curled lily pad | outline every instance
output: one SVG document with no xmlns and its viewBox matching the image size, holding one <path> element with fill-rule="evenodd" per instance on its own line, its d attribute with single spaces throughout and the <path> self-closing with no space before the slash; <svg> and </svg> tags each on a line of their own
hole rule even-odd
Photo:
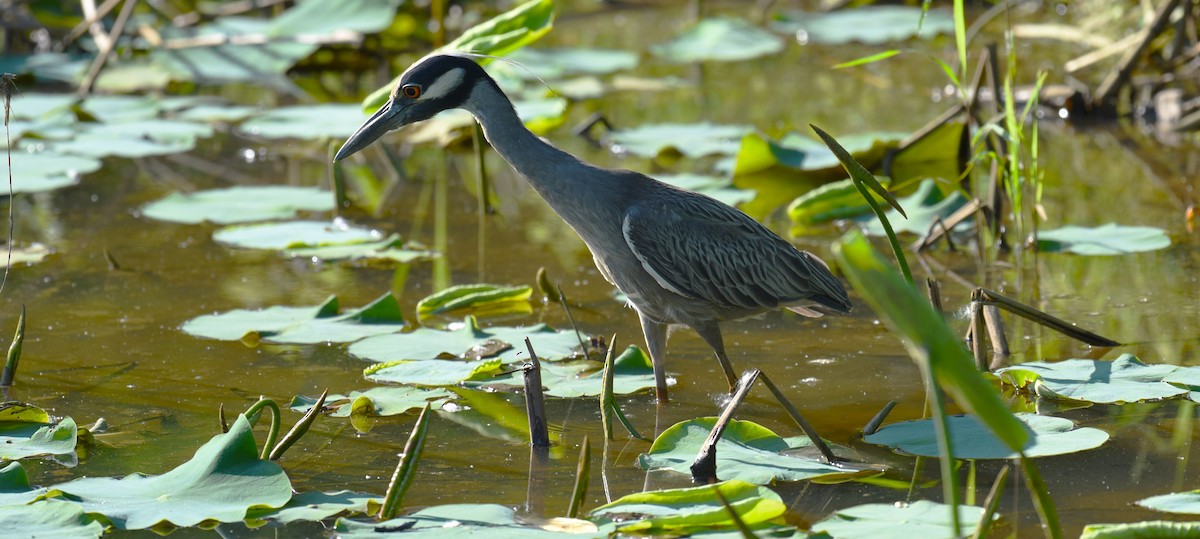
<svg viewBox="0 0 1200 539">
<path fill-rule="evenodd" d="M 357 414 L 363 414 L 375 416 L 388 416 L 401 414 L 413 410 L 418 410 L 429 404 L 436 408 L 455 395 L 443 389 L 425 389 L 406 387 L 377 387 L 362 391 L 353 391 L 346 395 L 334 394 L 327 396 L 326 402 L 329 406 L 345 400 L 330 414 L 334 417 L 347 417 Z M 288 406 L 294 411 L 305 413 L 316 403 L 316 398 L 296 396 Z"/>
<path fill-rule="evenodd" d="M 363 307 L 339 315 L 339 302 L 336 296 L 330 296 L 322 305 L 309 307 L 286 307 L 276 306 L 258 310 L 239 309 L 223 313 L 201 316 L 184 323 L 181 330 L 195 336 L 223 340 L 261 339 L 269 342 L 293 344 L 310 344 L 334 342 L 350 342 L 367 337 L 400 331 L 405 326 L 397 301 L 389 292 Z"/>
<path fill-rule="evenodd" d="M 641 535 L 668 533 L 676 534 L 691 530 L 734 526 L 727 508 L 713 491 L 719 490 L 732 509 L 747 526 L 770 521 L 784 514 L 786 508 L 778 494 L 767 488 L 736 480 L 730 480 L 716 484 L 690 488 L 653 491 L 630 494 L 595 509 L 590 514 L 591 519 L 602 523 L 609 521 L 618 522 L 617 532 Z"/>
<path fill-rule="evenodd" d="M 777 53 L 783 50 L 784 44 L 778 37 L 742 19 L 726 17 L 704 19 L 667 43 L 651 47 L 651 53 L 678 62 L 715 61 L 740 61 Z"/>
<path fill-rule="evenodd" d="M 1015 416 L 1029 428 L 1030 436 L 1023 449 L 1024 455 L 1032 458 L 1058 455 L 1094 449 L 1108 440 L 1109 435 L 1101 430 L 1088 427 L 1076 428 L 1073 422 L 1067 419 L 1018 412 Z M 1018 454 L 999 441 L 975 416 L 957 415 L 947 417 L 954 456 L 963 459 L 1005 459 L 1018 458 Z M 939 455 L 939 447 L 936 440 L 932 420 L 924 419 L 890 424 L 869 435 L 864 436 L 864 441 L 889 447 L 911 455 L 935 457 Z"/>
<path fill-rule="evenodd" d="M 822 463 L 817 457 L 802 457 L 784 453 L 812 445 L 806 437 L 783 439 L 768 429 L 753 422 L 733 420 L 728 425 L 716 447 L 717 477 L 764 485 L 777 481 L 791 481 L 812 480 L 823 482 L 846 481 L 866 475 L 879 475 L 877 470 L 854 470 Z M 648 452 L 639 457 L 638 466 L 648 469 L 667 468 L 680 473 L 691 474 L 690 467 L 716 421 L 716 417 L 707 417 L 677 423 L 659 435 Z"/>
<path fill-rule="evenodd" d="M 1081 359 L 1071 359 L 1054 363 L 1040 362 L 1025 363 L 996 370 L 1002 380 L 1019 388 L 1031 387 L 1038 396 L 1055 399 L 1114 404 L 1165 399 L 1186 396 L 1190 391 L 1186 388 L 1173 385 L 1163 380 L 1180 368 L 1173 365 L 1146 365 L 1131 354 L 1124 354 L 1113 361 Z"/>
<path fill-rule="evenodd" d="M 1144 226 L 1127 226 L 1111 223 L 1096 227 L 1065 226 L 1057 229 L 1040 231 L 1037 236 L 1038 250 L 1046 252 L 1067 252 L 1075 254 L 1094 256 L 1117 255 L 1158 250 L 1169 247 L 1171 242 L 1165 231 L 1159 228 Z"/>
<path fill-rule="evenodd" d="M 572 355 L 579 344 L 579 337 L 572 331 L 557 331 L 542 323 L 524 328 L 512 327 L 491 327 L 481 329 L 474 317 L 468 316 L 459 327 L 446 331 L 421 328 L 409 333 L 386 335 L 365 339 L 350 346 L 348 351 L 354 356 L 373 361 L 381 362 L 475 356 L 471 353 L 473 348 L 482 347 L 491 348 L 489 341 L 499 341 L 511 345 L 499 348 L 496 355 L 506 364 L 528 356 L 524 340 L 528 336 L 540 359 L 549 360 L 563 359 Z"/>
<path fill-rule="evenodd" d="M 198 449 L 191 460 L 161 475 L 153 476 L 134 474 L 122 478 L 86 477 L 55 485 L 52 492 L 62 492 L 77 500 L 87 512 L 102 514 L 119 529 L 129 530 L 150 528 L 162 522 L 168 522 L 177 526 L 193 526 L 205 521 L 235 522 L 243 520 L 249 508 L 256 506 L 281 507 L 292 498 L 291 484 L 282 469 L 275 462 L 260 460 L 250 424 L 244 415 L 240 415 L 227 433 L 217 435 Z"/>
<path fill-rule="evenodd" d="M 707 123 L 697 124 L 659 124 L 645 125 L 630 129 L 612 131 L 608 135 L 608 141 L 615 153 L 628 153 L 648 158 L 653 158 L 666 151 L 675 151 L 689 158 L 696 158 L 714 154 L 723 155 L 734 155 L 738 150 L 742 137 L 753 130 L 752 126 L 738 125 L 719 125 Z"/>
<path fill-rule="evenodd" d="M 421 299 L 417 305 L 417 312 L 419 317 L 466 309 L 476 310 L 493 308 L 502 304 L 516 302 L 527 302 L 532 294 L 532 288 L 528 286 L 502 286 L 491 284 L 474 284 L 453 286 Z"/>
<path fill-rule="evenodd" d="M 819 13 L 809 13 L 787 9 L 771 26 L 773 30 L 795 35 L 798 41 L 806 43 L 842 44 L 856 41 L 868 44 L 879 44 L 904 40 L 918 35 L 918 29 L 923 36 L 932 36 L 941 33 L 954 33 L 953 16 L 945 9 L 930 9 L 923 12 L 922 8 L 914 6 L 889 6 L 878 5 Z"/>
<path fill-rule="evenodd" d="M 1170 539 L 1188 537 L 1194 537 L 1200 534 L 1200 522 L 1144 521 L 1140 522 L 1111 524 L 1089 524 L 1085 526 L 1079 539 L 1118 539 L 1165 538 Z"/>
<path fill-rule="evenodd" d="M 15 505 L 24 505 L 34 500 L 46 492 L 46 488 L 35 488 L 31 486 L 26 470 L 19 461 L 12 461 L 0 469 L 0 506 Z"/>
<path fill-rule="evenodd" d="M 983 508 L 969 505 L 957 506 L 959 530 L 953 530 L 949 506 L 924 500 L 920 500 L 909 504 L 864 504 L 840 510 L 812 526 L 813 532 L 823 532 L 837 538 L 914 537 L 962 537 L 970 534 L 983 513 Z"/>
<path fill-rule="evenodd" d="M 106 527 L 87 514 L 79 504 L 58 500 L 45 500 L 29 505 L 0 505 L 0 529 L 6 530 L 6 536 L 35 538 L 48 537 L 77 539 L 88 538 L 100 538 L 104 533 Z"/>
<path fill-rule="evenodd" d="M 74 453 L 77 442 L 77 426 L 73 419 L 69 417 L 57 422 L 50 422 L 49 418 L 32 421 L 27 415 L 15 416 L 10 413 L 13 407 L 9 405 L 0 421 L 0 460 L 12 460 L 47 455 L 64 455 Z"/>
<path fill-rule="evenodd" d="M 299 211 L 328 211 L 334 208 L 334 200 L 330 192 L 315 188 L 284 186 L 238 186 L 229 188 L 218 189 L 189 193 L 173 193 L 164 198 L 146 205 L 141 211 L 149 218 L 173 222 L 194 224 L 206 221 L 220 224 L 239 223 L 289 218 Z"/>
</svg>

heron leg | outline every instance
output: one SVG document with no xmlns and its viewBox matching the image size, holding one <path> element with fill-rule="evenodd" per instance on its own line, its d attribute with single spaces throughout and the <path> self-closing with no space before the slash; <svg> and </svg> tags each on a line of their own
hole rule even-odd
<svg viewBox="0 0 1200 539">
<path fill-rule="evenodd" d="M 692 326 L 700 336 L 714 351 L 729 385 L 730 392 L 733 392 L 737 385 L 738 377 L 731 364 L 726 354 L 718 322 L 710 322 L 702 325 Z"/>
<path fill-rule="evenodd" d="M 659 403 L 668 403 L 668 394 L 665 373 L 665 348 L 667 340 L 667 325 L 654 321 L 639 313 L 641 324 L 649 354 L 651 358 L 656 386 L 656 398 Z"/>
</svg>

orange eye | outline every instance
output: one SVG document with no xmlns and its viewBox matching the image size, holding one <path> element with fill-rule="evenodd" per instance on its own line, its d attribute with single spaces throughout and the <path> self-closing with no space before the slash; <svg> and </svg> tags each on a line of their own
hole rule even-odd
<svg viewBox="0 0 1200 539">
<path fill-rule="evenodd" d="M 402 86 L 401 90 L 404 96 L 413 99 L 419 98 L 421 94 L 421 88 L 419 85 L 411 84 Z"/>
</svg>

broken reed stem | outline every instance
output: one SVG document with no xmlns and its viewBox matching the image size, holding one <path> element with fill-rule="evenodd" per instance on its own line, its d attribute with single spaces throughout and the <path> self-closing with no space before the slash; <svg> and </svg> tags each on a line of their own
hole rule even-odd
<svg viewBox="0 0 1200 539">
<path fill-rule="evenodd" d="M 296 442 L 306 433 L 320 412 L 328 395 L 328 389 L 327 387 L 310 409 L 283 437 L 272 449 L 269 454 L 268 459 L 272 461 L 277 460 Z"/>
<path fill-rule="evenodd" d="M 978 292 L 984 304 L 993 304 L 1021 317 L 1040 324 L 1068 336 L 1090 345 L 1097 346 L 1111 347 L 1120 346 L 1121 343 L 1077 327 L 1063 320 L 984 288 L 979 288 Z"/>
<path fill-rule="evenodd" d="M 994 305 L 984 304 L 982 313 L 992 347 L 993 353 L 999 356 L 1008 356 L 1010 353 L 1004 330 L 1003 322 L 1000 316 L 999 309 Z"/>
<path fill-rule="evenodd" d="M 1112 69 L 1098 88 L 1091 104 L 1094 109 L 1101 109 L 1109 105 L 1121 88 L 1128 80 L 1138 60 L 1157 36 L 1165 30 L 1170 21 L 1170 16 L 1179 4 L 1181 0 L 1165 0 L 1157 11 L 1151 24 L 1143 30 L 1141 40 L 1134 47 L 1127 49 L 1126 53 Z"/>
<path fill-rule="evenodd" d="M 971 339 L 971 349 L 974 361 L 978 369 L 982 371 L 987 371 L 987 363 L 983 348 L 984 344 L 985 326 L 983 312 L 983 304 L 978 298 L 974 298 L 970 305 Z"/>
<path fill-rule="evenodd" d="M 530 442 L 532 446 L 541 448 L 550 447 L 550 441 L 548 435 L 548 428 L 544 405 L 544 398 L 540 368 L 540 363 L 529 338 L 527 336 L 525 341 L 530 357 L 530 363 L 524 370 L 524 381 L 526 405 L 530 432 Z"/>
<path fill-rule="evenodd" d="M 822 455 L 826 463 L 836 465 L 839 461 L 828 446 L 815 430 L 769 378 L 766 374 L 762 374 L 761 377 L 763 382 L 783 407 L 788 414 L 804 432 Z"/>
<path fill-rule="evenodd" d="M 927 277 L 927 291 L 933 310 L 944 318 L 944 313 L 940 293 L 940 286 L 938 280 L 932 277 Z"/>
<path fill-rule="evenodd" d="M 744 373 L 739 381 L 739 385 L 711 430 L 690 468 L 694 483 L 710 484 L 717 482 L 716 469 L 716 445 L 736 410 L 744 400 L 754 382 L 762 374 L 758 369 L 750 369 Z"/>
<path fill-rule="evenodd" d="M 978 198 L 974 198 L 943 220 L 934 220 L 926 234 L 912 245 L 911 249 L 915 251 L 921 251 L 934 245 L 939 238 L 946 237 L 951 250 L 955 249 L 949 232 L 968 218 L 981 211 L 981 202 Z"/>
<path fill-rule="evenodd" d="M 26 317 L 25 306 L 26 305 L 22 304 L 20 313 L 14 337 L 7 354 L 6 362 L 2 373 L 0 373 L 0 387 L 6 388 L 13 385 L 23 347 L 23 342 L 25 334 Z"/>
<path fill-rule="evenodd" d="M 897 401 L 893 400 L 885 404 L 883 408 L 867 423 L 863 430 L 863 435 L 869 435 L 873 434 L 878 430 L 882 423 L 894 408 L 897 404 Z"/>
</svg>

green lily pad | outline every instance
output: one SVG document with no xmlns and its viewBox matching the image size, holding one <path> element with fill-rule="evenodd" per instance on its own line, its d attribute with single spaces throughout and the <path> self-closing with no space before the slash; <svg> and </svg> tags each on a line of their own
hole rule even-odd
<svg viewBox="0 0 1200 539">
<path fill-rule="evenodd" d="M 810 13 L 794 10 L 787 10 L 770 25 L 773 30 L 795 35 L 798 41 L 805 43 L 843 44 L 855 41 L 868 44 L 879 44 L 904 40 L 917 36 L 919 28 L 921 36 L 932 36 L 942 33 L 954 33 L 953 17 L 947 9 L 929 9 L 921 22 L 922 8 L 914 6 L 884 6 L 880 5 L 818 13 Z"/>
<path fill-rule="evenodd" d="M 983 508 L 966 505 L 958 505 L 959 530 L 953 531 L 949 506 L 924 500 L 920 500 L 909 504 L 864 504 L 840 510 L 812 526 L 812 531 L 826 533 L 833 537 L 846 539 L 889 537 L 962 537 L 970 534 L 983 513 Z"/>
<path fill-rule="evenodd" d="M 469 112 L 461 109 L 454 109 L 441 112 L 431 119 L 420 123 L 408 129 L 404 139 L 412 144 L 433 143 L 446 147 L 467 136 L 475 124 L 475 120 Z M 563 99 L 549 99 L 519 100 L 513 103 L 516 112 L 526 127 L 536 134 L 544 134 L 564 123 L 567 104 Z"/>
<path fill-rule="evenodd" d="M 6 530 L 6 538 L 34 538 L 51 537 L 62 539 L 100 538 L 104 533 L 106 527 L 88 515 L 79 504 L 57 500 L 47 500 L 28 505 L 0 505 L 0 529 Z"/>
<path fill-rule="evenodd" d="M 290 218 L 300 211 L 331 211 L 335 205 L 332 194 L 321 189 L 289 186 L 237 186 L 232 188 L 216 189 L 191 193 L 173 193 L 162 199 L 145 205 L 141 210 L 145 216 L 155 219 L 173 222 L 194 224 L 206 221 L 221 224 L 238 223 Z"/>
<path fill-rule="evenodd" d="M 292 498 L 291 484 L 282 469 L 273 462 L 260 460 L 250 424 L 244 415 L 240 415 L 227 433 L 217 435 L 198 449 L 191 460 L 159 476 L 132 474 L 123 478 L 83 478 L 56 485 L 53 490 L 67 494 L 80 503 L 86 512 L 102 514 L 119 529 L 129 530 L 150 528 L 164 521 L 184 528 L 206 521 L 234 522 L 243 520 L 249 508 L 256 506 L 281 507 Z"/>
<path fill-rule="evenodd" d="M 77 442 L 77 426 L 72 418 L 68 417 L 56 423 L 32 422 L 20 418 L 16 419 L 6 418 L 0 419 L 0 461 L 27 458 L 48 455 L 64 455 L 74 453 Z"/>
<path fill-rule="evenodd" d="M 724 17 L 704 19 L 665 44 L 652 46 L 650 50 L 653 54 L 677 62 L 718 61 L 741 61 L 777 53 L 783 50 L 784 44 L 781 39 L 743 19 Z"/>
<path fill-rule="evenodd" d="M 733 180 L 710 175 L 686 174 L 662 175 L 654 175 L 654 179 L 685 189 L 697 192 L 706 195 L 730 206 L 734 206 L 755 199 L 756 191 L 733 187 Z"/>
<path fill-rule="evenodd" d="M 453 398 L 454 394 L 442 389 L 426 389 L 407 387 L 377 387 L 362 391 L 353 391 L 346 395 L 334 394 L 326 396 L 326 406 L 346 400 L 330 416 L 335 417 L 347 417 L 357 414 L 364 414 L 376 416 L 386 416 L 397 415 L 422 408 L 428 403 L 434 408 L 438 408 L 449 399 Z M 296 396 L 289 405 L 290 409 L 305 414 L 316 402 L 316 398 L 301 396 Z"/>
<path fill-rule="evenodd" d="M 1200 489 L 1191 491 L 1180 492 L 1149 497 L 1136 502 L 1137 505 L 1153 510 L 1170 513 L 1200 515 Z"/>
<path fill-rule="evenodd" d="M 249 106 L 237 106 L 225 104 L 204 104 L 187 108 L 176 115 L 178 119 L 195 122 L 208 122 L 213 123 L 218 122 L 233 123 L 240 122 L 260 112 L 261 108 Z"/>
<path fill-rule="evenodd" d="M 638 56 L 635 52 L 605 49 L 583 48 L 560 48 L 554 49 L 522 48 L 512 52 L 508 57 L 513 61 L 526 67 L 528 70 L 503 63 L 492 63 L 488 69 L 503 69 L 513 76 L 526 79 L 557 79 L 570 75 L 601 75 L 634 68 L 638 62 Z"/>
<path fill-rule="evenodd" d="M 532 288 L 528 286 L 502 286 L 491 284 L 482 283 L 452 286 L 422 299 L 417 303 L 417 313 L 419 317 L 466 309 L 471 309 L 475 310 L 493 308 L 499 305 L 515 302 L 527 302 L 532 294 Z"/>
<path fill-rule="evenodd" d="M 746 125 L 719 125 L 707 123 L 697 124 L 652 124 L 624 130 L 616 130 L 609 133 L 607 139 L 614 153 L 622 154 L 627 153 L 648 158 L 653 158 L 666 151 L 674 151 L 690 158 L 696 158 L 708 155 L 734 155 L 738 150 L 742 137 L 754 129 Z"/>
<path fill-rule="evenodd" d="M 0 469 L 0 507 L 11 505 L 24 505 L 34 500 L 46 492 L 46 488 L 33 488 L 30 483 L 27 472 L 19 461 L 12 461 Z"/>
<path fill-rule="evenodd" d="M 541 376 L 546 395 L 565 398 L 572 398 L 601 395 L 603 367 L 594 362 L 581 362 L 567 365 L 541 363 Z M 638 347 L 631 345 L 614 360 L 613 394 L 631 394 L 655 387 L 652 365 L 648 357 Z M 477 385 L 489 389 L 498 389 L 523 386 L 523 373 L 515 372 L 503 377 L 493 378 Z"/>
<path fill-rule="evenodd" d="M 341 31 L 350 31 L 368 34 L 381 32 L 389 27 L 394 19 L 397 7 L 401 4 L 401 0 L 344 0 L 334 3 L 318 0 L 306 0 L 297 2 L 295 6 L 272 19 L 266 35 L 273 37 L 326 35 Z"/>
<path fill-rule="evenodd" d="M 157 117 L 161 110 L 160 102 L 155 98 L 148 96 L 120 95 L 97 95 L 89 97 L 78 104 L 79 109 L 85 117 L 89 116 L 100 122 L 130 122 L 146 120 L 150 120 Z"/>
<path fill-rule="evenodd" d="M 77 93 L 58 94 L 28 91 L 13 95 L 11 103 L 11 120 L 41 120 L 62 115 L 69 114 L 72 106 L 78 99 Z"/>
<path fill-rule="evenodd" d="M 78 184 L 81 175 L 96 171 L 100 168 L 101 162 L 97 159 L 88 157 L 69 155 L 50 150 L 37 153 L 15 153 L 12 157 L 12 167 L 13 189 L 14 193 L 45 192 Z"/>
<path fill-rule="evenodd" d="M 493 349 L 494 341 L 509 345 L 478 357 L 499 357 L 505 364 L 527 358 L 528 352 L 523 340 L 528 337 L 540 359 L 552 361 L 570 357 L 579 345 L 579 337 L 572 331 L 558 331 L 542 323 L 523 328 L 499 327 L 480 329 L 474 317 L 468 316 L 460 327 L 446 331 L 423 328 L 407 333 L 372 337 L 353 344 L 349 348 L 350 354 L 370 361 L 382 362 L 476 356 L 481 349 Z"/>
<path fill-rule="evenodd" d="M 447 386 L 456 385 L 464 381 L 489 378 L 498 372 L 502 366 L 501 360 L 495 359 L 467 361 L 432 359 L 410 361 L 403 361 L 373 365 L 364 371 L 364 375 L 369 381 L 421 386 Z"/>
<path fill-rule="evenodd" d="M 613 521 L 619 522 L 617 530 L 622 533 L 643 535 L 667 533 L 679 534 L 692 529 L 734 526 L 728 510 L 716 496 L 714 489 L 719 490 L 729 505 L 745 524 L 750 525 L 771 521 L 783 515 L 786 509 L 778 494 L 767 488 L 736 480 L 729 480 L 714 485 L 634 493 L 597 508 L 588 513 L 592 520 L 600 522 Z"/>
<path fill-rule="evenodd" d="M 279 108 L 267 111 L 240 124 L 239 129 L 246 134 L 271 139 L 303 139 L 307 140 L 330 139 L 344 139 L 353 134 L 365 119 L 360 106 L 352 104 L 321 104 Z"/>
<path fill-rule="evenodd" d="M 403 538 L 422 539 L 458 537 L 485 537 L 489 539 L 568 539 L 584 537 L 591 537 L 595 535 L 579 535 L 567 532 L 540 528 L 519 521 L 514 510 L 504 506 L 489 504 L 452 504 L 425 508 L 411 515 L 380 522 L 372 520 L 363 522 L 340 518 L 334 527 L 337 537 L 348 539 L 372 539 L 398 536 L 392 531 L 402 531 Z M 569 519 L 555 519 L 555 522 L 570 521 L 594 532 L 596 528 L 588 522 Z"/>
<path fill-rule="evenodd" d="M 214 240 L 223 244 L 246 249 L 277 250 L 281 251 L 318 247 L 343 246 L 375 242 L 385 238 L 377 231 L 353 226 L 339 219 L 332 222 L 320 221 L 297 221 L 231 226 L 217 230 L 213 235 Z"/>
<path fill-rule="evenodd" d="M 1195 537 L 1200 534 L 1200 522 L 1143 521 L 1143 522 L 1112 524 L 1089 524 L 1085 526 L 1079 539 L 1171 539 Z"/>
<path fill-rule="evenodd" d="M 386 293 L 367 305 L 339 315 L 339 302 L 336 296 L 331 296 L 321 305 L 309 307 L 286 307 L 276 306 L 258 310 L 239 309 L 218 314 L 204 315 L 185 322 L 181 328 L 185 332 L 194 336 L 228 341 L 258 338 L 268 342 L 291 344 L 343 343 L 403 330 L 404 324 L 397 301 L 391 293 Z"/>
<path fill-rule="evenodd" d="M 1071 359 L 1054 363 L 1030 362 L 996 370 L 1002 381 L 1020 388 L 1026 388 L 1032 384 L 1034 393 L 1045 398 L 1112 404 L 1166 399 L 1186 396 L 1190 390 L 1167 383 L 1164 379 L 1180 367 L 1170 365 L 1145 365 L 1131 354 L 1124 354 L 1112 361 L 1081 359 Z"/>
<path fill-rule="evenodd" d="M 421 249 L 409 249 L 401 239 L 399 235 L 394 234 L 379 241 L 289 249 L 284 251 L 285 256 L 296 258 L 307 258 L 328 261 L 358 261 L 406 263 L 434 258 L 439 256 L 437 252 Z"/>
<path fill-rule="evenodd" d="M 865 215 L 871 211 L 870 206 L 863 198 L 850 178 L 826 184 L 814 189 L 795 199 L 789 204 L 786 211 L 793 222 L 800 225 L 810 225 Z M 888 204 L 872 190 L 867 190 L 878 204 Z M 876 177 L 885 188 L 889 185 L 890 180 L 882 177 Z"/>
<path fill-rule="evenodd" d="M 907 232 L 920 235 L 927 234 L 936 219 L 944 219 L 966 204 L 967 200 L 960 192 L 955 191 L 944 197 L 933 179 L 924 179 L 913 194 L 906 197 L 902 197 L 897 200 L 907 213 L 907 219 L 891 208 L 885 214 L 896 233 Z M 884 236 L 885 232 L 878 219 L 872 217 L 863 224 L 864 233 L 875 236 Z M 965 222 L 958 225 L 964 226 Z"/>
<path fill-rule="evenodd" d="M 837 158 L 825 144 L 809 136 L 793 132 L 776 141 L 757 133 L 749 133 L 740 142 L 733 171 L 735 175 L 750 174 L 778 166 L 807 171 L 841 171 L 841 165 Z M 866 133 L 843 135 L 837 141 L 858 161 L 869 164 L 881 160 L 888 149 L 895 148 L 909 134 L 897 132 L 870 132 Z"/>
<path fill-rule="evenodd" d="M 1039 231 L 1037 235 L 1038 250 L 1045 252 L 1066 252 L 1089 256 L 1100 256 L 1117 255 L 1158 250 L 1169 247 L 1171 242 L 1165 231 L 1156 227 L 1138 226 L 1127 226 L 1111 223 L 1096 227 L 1067 226 L 1056 229 Z"/>
<path fill-rule="evenodd" d="M 112 156 L 128 158 L 137 158 L 186 152 L 194 148 L 198 138 L 212 137 L 213 131 L 209 125 L 177 120 L 169 120 L 152 118 L 133 121 L 82 124 L 75 136 L 69 140 L 54 142 L 51 146 L 55 151 L 96 158 Z"/>
<path fill-rule="evenodd" d="M 749 421 L 732 420 L 716 445 L 717 477 L 764 485 L 779 481 L 819 480 L 823 482 L 850 480 L 863 475 L 878 475 L 877 470 L 857 471 L 826 464 L 816 459 L 783 454 L 787 451 L 812 446 L 806 438 L 800 437 L 789 440 L 780 437 L 765 427 Z M 677 423 L 659 435 L 647 453 L 639 456 L 638 466 L 648 469 L 665 468 L 690 475 L 690 467 L 716 421 L 716 417 L 705 417 Z"/>
<path fill-rule="evenodd" d="M 1023 449 L 1025 456 L 1032 458 L 1059 455 L 1083 451 L 1099 447 L 1110 437 L 1105 431 L 1088 427 L 1076 428 L 1073 422 L 1067 419 L 1017 412 L 1016 417 L 1028 427 L 1031 436 Z M 996 438 L 975 416 L 957 415 L 947 417 L 955 459 L 1011 459 L 1019 456 Z M 864 441 L 898 450 L 910 455 L 935 457 L 939 455 L 939 448 L 935 438 L 932 420 L 925 419 L 895 423 L 885 426 L 872 434 L 864 436 Z"/>
<path fill-rule="evenodd" d="M 261 508 L 251 508 L 247 514 L 247 519 L 267 520 L 286 524 L 305 521 L 310 522 L 322 521 L 337 516 L 373 513 L 382 502 L 382 496 L 345 490 L 329 492 L 306 492 L 295 494 L 287 504 L 277 509 Z"/>
</svg>

